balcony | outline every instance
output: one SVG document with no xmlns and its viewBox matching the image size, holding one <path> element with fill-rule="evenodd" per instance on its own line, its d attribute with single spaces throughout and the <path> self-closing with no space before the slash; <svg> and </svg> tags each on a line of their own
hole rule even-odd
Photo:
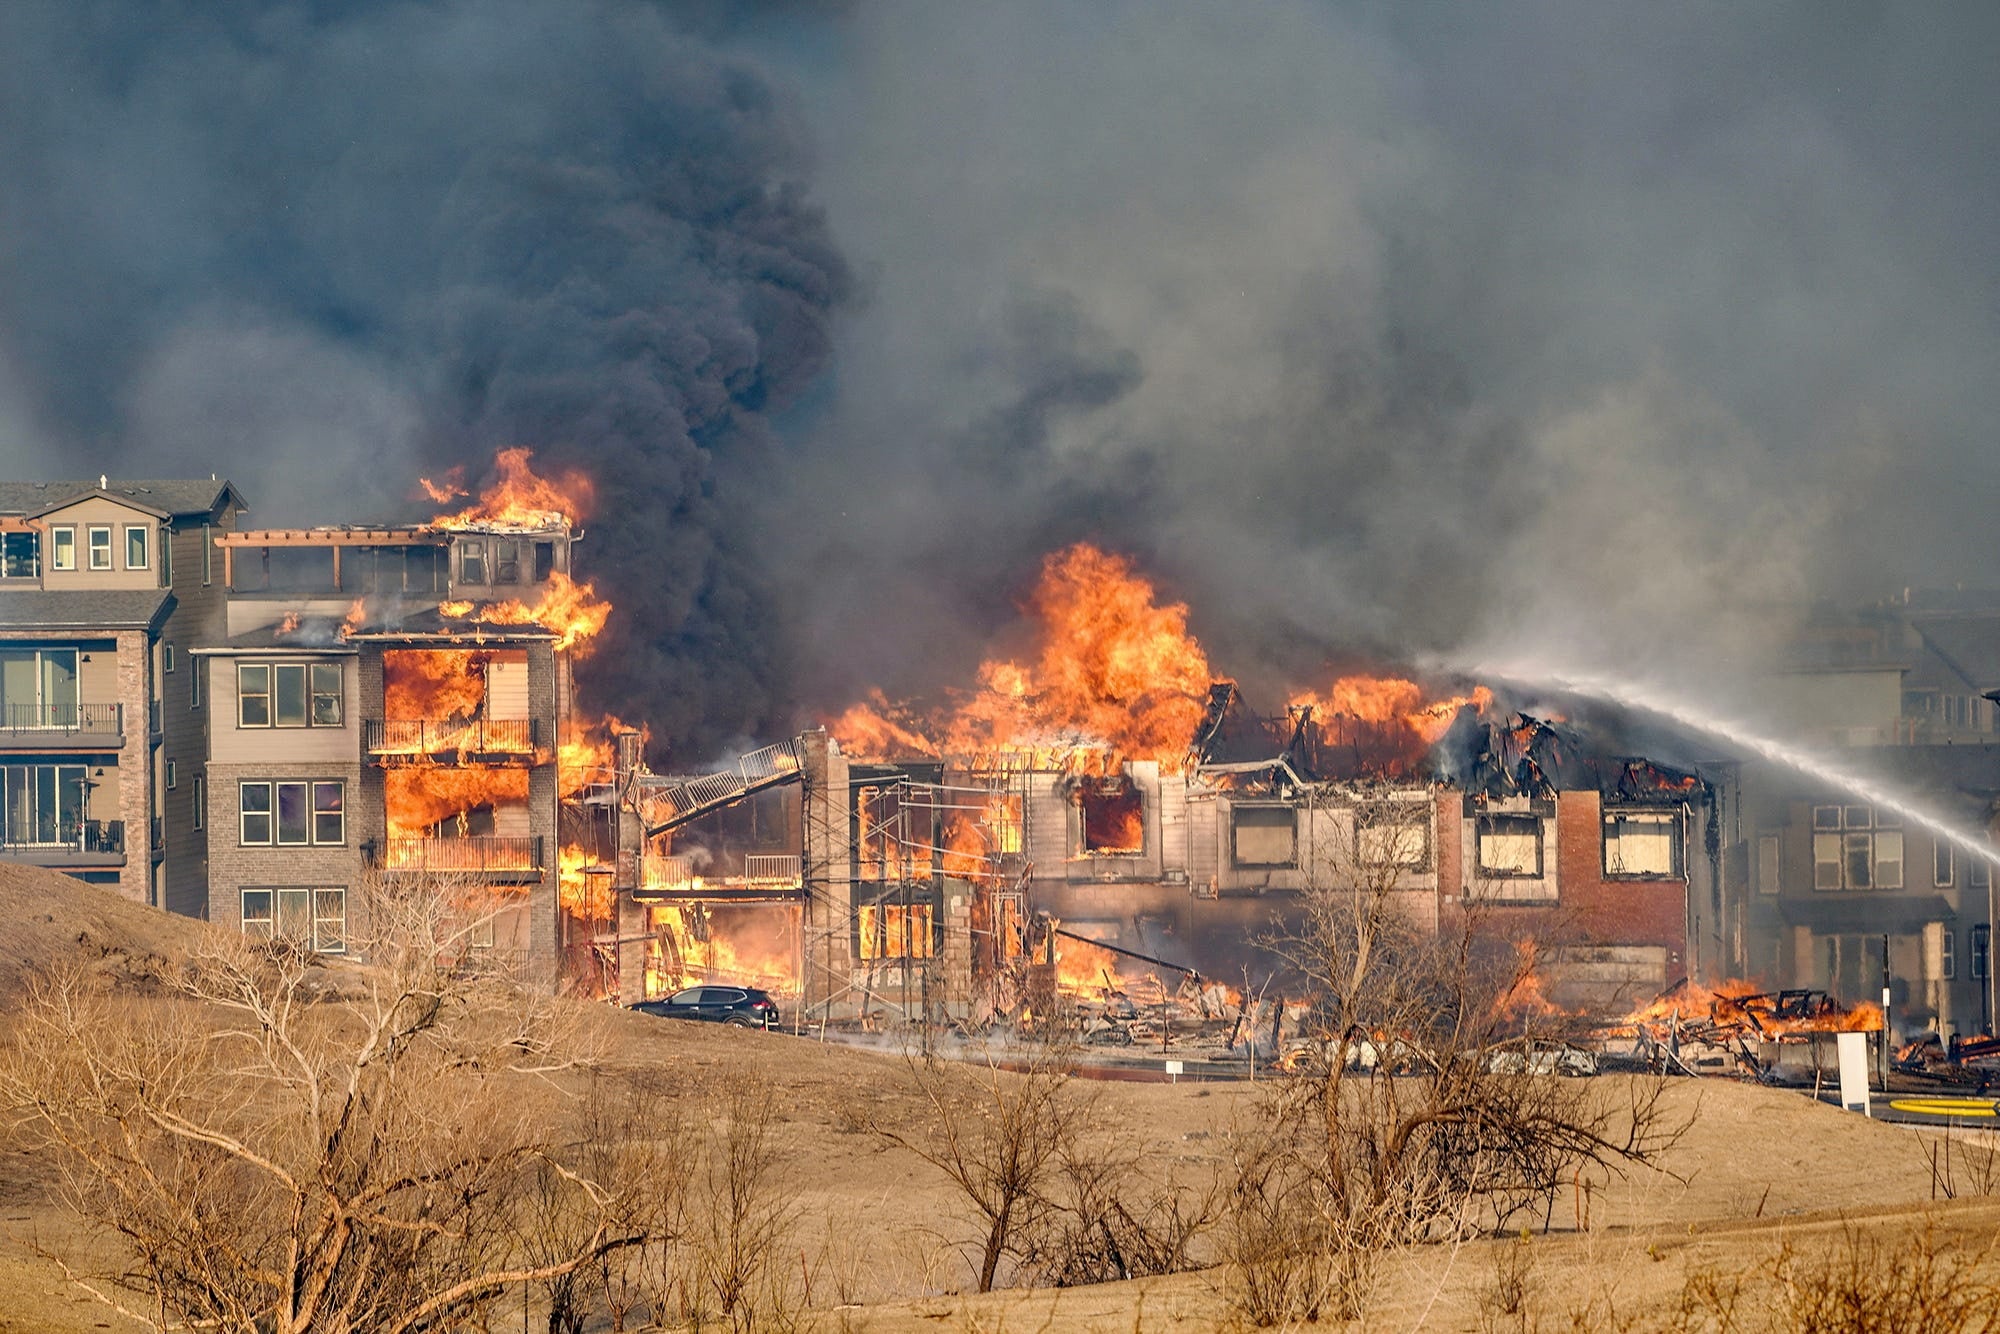
<svg viewBox="0 0 2000 1334">
<path fill-rule="evenodd" d="M 110 750 L 122 748 L 124 731 L 123 705 L 119 704 L 69 704 L 43 705 L 10 703 L 0 707 L 0 746 L 15 749 L 65 749 Z"/>
<path fill-rule="evenodd" d="M 385 872 L 477 877 L 487 879 L 536 881 L 543 876 L 545 865 L 543 836 L 470 836 L 437 838 L 389 838 L 379 846 L 379 865 Z"/>
<path fill-rule="evenodd" d="M 364 747 L 371 762 L 383 766 L 414 763 L 528 766 L 535 764 L 543 739 L 538 719 L 406 720 L 368 719 L 363 723 Z"/>
<path fill-rule="evenodd" d="M 62 869 L 121 867 L 125 864 L 125 842 L 123 821 L 79 821 L 62 835 L 54 831 L 31 831 L 20 837 L 0 834 L 0 858 L 39 866 Z"/>
<path fill-rule="evenodd" d="M 634 897 L 642 901 L 671 901 L 677 899 L 720 901 L 769 902 L 795 898 L 802 889 L 802 862 L 797 854 L 749 854 L 742 857 L 740 872 L 725 867 L 698 877 L 689 856 L 646 856 L 642 876 Z"/>
</svg>

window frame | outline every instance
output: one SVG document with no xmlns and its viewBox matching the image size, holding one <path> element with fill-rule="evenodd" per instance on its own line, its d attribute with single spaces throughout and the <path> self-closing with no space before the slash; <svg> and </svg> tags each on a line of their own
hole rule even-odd
<svg viewBox="0 0 2000 1334">
<path fill-rule="evenodd" d="M 239 846 L 250 847 L 262 847 L 275 846 L 275 794 L 271 780 L 238 780 Z M 252 811 L 247 799 L 252 789 L 262 789 L 264 804 L 261 810 Z M 253 837 L 250 832 L 250 820 L 255 815 L 265 823 L 262 837 Z"/>
<path fill-rule="evenodd" d="M 1686 876 L 1682 812 L 1677 809 L 1654 807 L 1616 807 L 1602 812 L 1601 871 L 1607 880 L 1684 880 Z M 1665 871 L 1624 869 L 1613 865 L 1613 843 L 1624 841 L 1615 832 L 1620 824 L 1659 824 L 1665 827 L 1669 866 Z"/>
<path fill-rule="evenodd" d="M 1814 869 L 1813 888 L 1815 892 L 1901 891 L 1908 887 L 1907 842 L 1900 816 L 1865 804 L 1815 805 L 1811 812 L 1811 850 Z"/>
<path fill-rule="evenodd" d="M 280 921 L 302 921 L 307 931 L 302 943 L 315 953 L 345 954 L 348 920 L 346 887 L 321 885 L 242 886 L 239 891 L 239 927 L 245 936 L 268 940 L 277 939 Z M 253 899 L 260 901 L 261 911 L 252 914 Z M 294 900 L 288 912 L 286 898 Z M 336 907 L 338 911 L 328 911 L 329 905 Z M 303 905 L 296 902 L 303 895 Z M 303 915 L 296 912 L 302 905 Z"/>
<path fill-rule="evenodd" d="M 205 808 L 207 796 L 207 787 L 205 775 L 197 774 L 191 777 L 192 801 L 192 829 L 202 832 L 205 828 Z"/>
<path fill-rule="evenodd" d="M 167 790 L 177 790 L 177 762 L 173 759 L 166 759 L 164 763 L 164 785 Z"/>
<path fill-rule="evenodd" d="M 1947 924 L 1942 931 L 1940 939 L 1939 980 L 1948 981 L 1956 981 L 1955 936 L 1955 929 Z"/>
<path fill-rule="evenodd" d="M 174 644 L 170 641 L 162 641 L 162 674 L 173 674 L 176 669 L 176 656 Z"/>
<path fill-rule="evenodd" d="M 307 659 L 263 659 L 254 661 L 237 660 L 237 725 L 239 729 L 284 730 L 345 727 L 345 666 L 342 662 Z M 290 688 L 280 686 L 286 675 L 295 672 L 301 714 L 280 712 Z M 254 699 L 262 701 L 263 721 L 249 721 L 246 715 L 246 704 Z M 245 673 L 264 672 L 264 687 L 250 690 L 245 687 Z"/>
<path fill-rule="evenodd" d="M 1297 869 L 1300 863 L 1298 810 L 1294 807 L 1272 803 L 1232 803 L 1229 818 L 1230 858 L 1233 869 L 1260 871 Z M 1239 835 L 1247 815 L 1249 828 L 1275 831 L 1282 827 L 1290 833 L 1286 856 L 1281 859 L 1261 859 L 1244 856 Z M 1288 818 L 1282 821 L 1267 818 L 1275 814 L 1281 814 Z"/>
<path fill-rule="evenodd" d="M 461 538 L 458 543 L 459 569 L 459 583 L 482 587 L 490 586 L 488 561 L 485 538 Z"/>
<path fill-rule="evenodd" d="M 73 572 L 78 569 L 77 558 L 76 525 L 53 525 L 49 528 L 50 538 L 50 570 L 62 572 Z"/>
<path fill-rule="evenodd" d="M 91 572 L 108 572 L 115 570 L 115 549 L 114 536 L 115 524 L 92 524 L 86 526 L 86 569 Z M 101 534 L 103 539 L 101 549 L 97 540 Z M 103 562 L 99 564 L 100 549 L 103 557 Z"/>
<path fill-rule="evenodd" d="M 127 571 L 143 571 L 152 569 L 150 536 L 151 524 L 122 524 L 125 541 L 123 553 L 125 562 L 124 567 Z M 138 562 L 132 560 L 135 536 L 137 541 Z"/>
<path fill-rule="evenodd" d="M 1534 812 L 1484 812 L 1475 816 L 1473 864 L 1476 876 L 1501 880 L 1523 881 L 1544 879 L 1546 873 L 1546 856 L 1544 820 Z M 1532 870 L 1515 870 L 1488 865 L 1485 854 L 1485 844 L 1489 828 L 1497 822 L 1524 823 L 1532 828 L 1535 862 Z"/>
</svg>

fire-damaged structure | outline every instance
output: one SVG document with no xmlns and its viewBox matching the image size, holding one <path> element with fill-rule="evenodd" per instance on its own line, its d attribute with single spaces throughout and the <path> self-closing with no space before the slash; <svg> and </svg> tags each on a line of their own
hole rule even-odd
<svg viewBox="0 0 2000 1334">
<path fill-rule="evenodd" d="M 1182 754 L 1135 759 L 1087 742 L 962 756 L 851 759 L 827 732 L 814 731 L 711 774 L 676 778 L 645 773 L 630 746 L 619 777 L 619 928 L 602 939 L 616 950 L 620 997 L 629 1001 L 710 979 L 784 988 L 813 1017 L 889 1016 L 973 1023 L 1033 1010 L 1056 990 L 1114 991 L 1148 959 L 1162 986 L 1192 989 L 1270 972 L 1265 943 L 1305 890 L 1342 873 L 1341 858 L 1390 859 L 1408 911 L 1434 928 L 1476 901 L 1494 930 L 1542 942 L 1545 994 L 1566 1007 L 1624 1013 L 1686 974 L 1698 910 L 1718 873 L 1719 776 L 1595 750 L 1579 730 L 1466 702 L 1434 720 L 1428 741 L 1405 727 L 1297 708 L 1275 721 L 1248 714 L 1234 683 L 1215 682 Z"/>
<path fill-rule="evenodd" d="M 234 531 L 215 537 L 228 626 L 222 642 L 195 650 L 195 698 L 207 706 L 207 765 L 195 799 L 207 832 L 208 915 L 250 933 L 293 935 L 321 951 L 339 952 L 360 928 L 348 890 L 365 875 L 439 874 L 465 886 L 473 947 L 525 961 L 531 973 L 555 980 L 559 951 L 559 751 L 571 701 L 562 606 L 575 534 L 561 513 L 407 526 Z"/>
</svg>

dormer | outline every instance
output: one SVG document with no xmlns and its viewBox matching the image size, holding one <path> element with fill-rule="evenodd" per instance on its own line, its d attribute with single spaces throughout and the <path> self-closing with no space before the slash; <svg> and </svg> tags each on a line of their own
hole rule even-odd
<svg viewBox="0 0 2000 1334">
<path fill-rule="evenodd" d="M 572 534 L 566 526 L 531 527 L 494 524 L 452 530 L 450 548 L 450 580 L 452 596 L 484 600 L 519 595 L 512 591 L 546 583 L 555 572 L 568 573 Z"/>
<path fill-rule="evenodd" d="M 100 487 L 64 500 L 27 517 L 27 524 L 38 536 L 42 586 L 48 590 L 141 589 L 165 587 L 169 582 L 162 557 L 164 527 L 170 517 L 166 512 Z"/>
</svg>

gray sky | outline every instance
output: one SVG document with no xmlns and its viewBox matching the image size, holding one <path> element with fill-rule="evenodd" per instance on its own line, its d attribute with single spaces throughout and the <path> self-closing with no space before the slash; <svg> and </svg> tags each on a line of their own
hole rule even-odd
<svg viewBox="0 0 2000 1334">
<path fill-rule="evenodd" d="M 1312 676 L 1329 656 L 1521 654 L 1691 682 L 1759 643 L 1804 596 L 1880 596 L 1909 583 L 1995 583 L 1988 516 L 2000 511 L 1993 378 L 2000 158 L 1991 75 L 2000 23 L 1990 6 L 1306 3 L 648 3 L 191 3 L 17 0 L 0 23 L 0 460 L 12 474 L 224 471 L 250 490 L 262 521 L 357 518 L 396 510 L 415 471 L 522 443 L 616 479 L 590 541 L 628 617 L 592 685 L 691 751 L 778 730 L 870 682 L 910 690 L 963 679 L 1051 546 L 1089 536 L 1129 551 L 1186 601 L 1215 661 L 1257 683 Z"/>
</svg>

